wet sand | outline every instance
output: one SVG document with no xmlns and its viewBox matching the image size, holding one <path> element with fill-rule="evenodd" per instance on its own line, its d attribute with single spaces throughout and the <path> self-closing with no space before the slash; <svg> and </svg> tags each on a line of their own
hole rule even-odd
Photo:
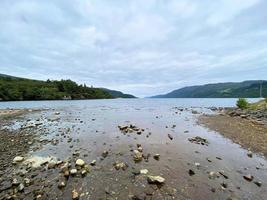
<svg viewBox="0 0 267 200">
<path fill-rule="evenodd" d="M 81 199 L 202 199 L 225 199 L 229 198 L 246 199 L 267 199 L 267 193 L 266 185 L 267 179 L 267 162 L 265 158 L 254 154 L 252 158 L 247 156 L 247 150 L 243 149 L 238 145 L 218 134 L 198 124 L 198 117 L 204 113 L 211 113 L 212 111 L 200 108 L 179 108 L 167 106 L 137 106 L 128 105 L 123 107 L 119 106 L 89 106 L 66 107 L 25 114 L 23 118 L 12 121 L 8 127 L 11 132 L 15 131 L 34 134 L 35 138 L 27 154 L 22 154 L 24 160 L 1 171 L 0 188 L 0 199 L 7 199 L 11 197 L 19 199 L 73 199 L 76 194 Z M 148 182 L 148 175 L 163 177 L 165 180 L 163 184 Z M 117 127 L 135 125 L 139 130 L 125 133 Z M 140 144 L 142 148 L 138 150 L 142 154 L 140 163 L 134 161 L 135 152 Z M 206 139 L 207 143 L 203 143 L 192 140 L 197 136 Z M 126 167 L 116 169 L 113 164 L 117 163 L 124 163 Z M 86 163 L 82 166 L 78 166 L 74 163 L 80 158 Z M 66 175 L 73 169 L 78 169 L 74 175 Z M 243 176 L 249 177 L 250 173 L 254 180 L 248 181 Z M 140 169 L 147 169 L 147 174 L 140 174 Z M 158 160 L 152 157 L 157 154 L 161 155 Z M 89 165 L 94 159 L 96 164 Z M 8 153 L 9 149 L 4 151 Z"/>
<path fill-rule="evenodd" d="M 201 116 L 199 120 L 201 124 L 209 128 L 218 132 L 228 138 L 239 144 L 245 148 L 254 151 L 258 153 L 263 153 L 267 158 L 267 128 L 266 126 L 250 120 L 239 117 L 235 117 L 227 115 L 218 114 L 218 115 Z"/>
</svg>

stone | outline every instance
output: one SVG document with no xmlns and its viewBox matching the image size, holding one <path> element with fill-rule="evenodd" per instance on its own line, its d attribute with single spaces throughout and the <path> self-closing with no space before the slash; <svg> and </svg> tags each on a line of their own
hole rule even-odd
<svg viewBox="0 0 267 200">
<path fill-rule="evenodd" d="M 163 177 L 159 176 L 147 176 L 147 180 L 149 184 L 162 184 L 166 181 L 165 180 Z"/>
<path fill-rule="evenodd" d="M 247 154 L 248 157 L 252 158 L 253 154 L 250 150 Z"/>
<path fill-rule="evenodd" d="M 254 181 L 254 185 L 255 184 L 259 187 L 261 187 L 262 183 L 263 182 L 258 181 Z"/>
<path fill-rule="evenodd" d="M 88 173 L 87 172 L 86 170 L 82 170 L 81 173 L 82 176 L 84 176 Z"/>
<path fill-rule="evenodd" d="M 118 161 L 114 163 L 114 166 L 116 170 L 123 169 L 121 170 L 126 170 L 127 166 L 128 167 L 125 163 L 122 162 L 118 162 Z"/>
<path fill-rule="evenodd" d="M 148 170 L 146 169 L 141 169 L 140 172 L 140 174 L 142 174 L 146 175 L 148 172 Z"/>
<path fill-rule="evenodd" d="M 23 161 L 24 159 L 24 157 L 20 156 L 16 156 L 13 160 L 14 163 L 18 163 Z"/>
<path fill-rule="evenodd" d="M 134 156 L 134 161 L 137 162 L 143 161 L 142 160 L 142 153 L 137 150 L 134 150 L 134 154 L 133 158 Z"/>
<path fill-rule="evenodd" d="M 29 186 L 31 181 L 30 180 L 29 178 L 24 178 L 24 184 L 27 186 Z"/>
<path fill-rule="evenodd" d="M 195 172 L 191 169 L 189 169 L 188 174 L 191 176 L 195 175 Z"/>
<path fill-rule="evenodd" d="M 156 154 L 153 156 L 155 160 L 159 160 L 160 158 L 160 154 Z"/>
<path fill-rule="evenodd" d="M 211 179 L 215 179 L 217 176 L 218 175 L 214 172 L 213 171 L 209 172 L 209 178 Z"/>
<path fill-rule="evenodd" d="M 172 140 L 173 140 L 173 136 L 170 134 L 168 134 L 169 139 Z"/>
<path fill-rule="evenodd" d="M 251 181 L 252 181 L 254 177 L 252 175 L 248 174 L 248 175 L 243 176 L 244 179 L 250 182 Z"/>
<path fill-rule="evenodd" d="M 79 193 L 74 189 L 72 192 L 72 199 L 74 200 L 78 200 L 79 198 Z"/>
<path fill-rule="evenodd" d="M 77 169 L 71 169 L 70 172 L 71 175 L 76 175 L 77 173 Z"/>
<path fill-rule="evenodd" d="M 200 163 L 195 163 L 195 165 L 198 169 L 200 167 Z"/>
<path fill-rule="evenodd" d="M 76 163 L 76 165 L 81 167 L 85 165 L 85 161 L 84 161 L 81 159 L 77 159 L 75 165 Z"/>
<path fill-rule="evenodd" d="M 92 166 L 96 165 L 96 160 L 94 160 L 90 163 Z"/>
<path fill-rule="evenodd" d="M 142 147 L 138 147 L 137 149 L 139 152 L 143 152 L 143 148 Z"/>
<path fill-rule="evenodd" d="M 64 181 L 62 181 L 58 184 L 58 188 L 61 189 L 65 187 L 66 185 Z"/>
<path fill-rule="evenodd" d="M 102 154 L 102 157 L 105 158 L 108 156 L 108 151 L 104 151 Z"/>
<path fill-rule="evenodd" d="M 21 182 L 18 187 L 18 191 L 21 192 L 23 191 L 25 187 L 24 186 Z"/>
<path fill-rule="evenodd" d="M 12 185 L 14 186 L 18 186 L 20 184 L 18 180 L 15 178 L 12 180 Z"/>
</svg>

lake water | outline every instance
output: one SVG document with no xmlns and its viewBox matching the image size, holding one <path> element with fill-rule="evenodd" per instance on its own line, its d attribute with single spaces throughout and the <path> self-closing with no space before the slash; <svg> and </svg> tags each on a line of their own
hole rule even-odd
<svg viewBox="0 0 267 200">
<path fill-rule="evenodd" d="M 58 190 L 56 181 L 62 176 L 59 169 L 51 170 L 43 170 L 39 172 L 39 177 L 45 177 L 44 184 L 48 184 L 48 188 L 42 188 L 48 199 L 71 199 L 71 192 L 74 188 L 85 195 L 83 199 L 128 199 L 128 195 L 136 195 L 142 199 L 196 199 L 200 200 L 215 199 L 226 199 L 230 197 L 236 197 L 240 199 L 252 199 L 257 200 L 266 199 L 267 195 L 266 183 L 267 179 L 266 167 L 267 163 L 264 157 L 254 154 L 252 158 L 248 158 L 247 151 L 223 136 L 198 124 L 198 116 L 202 113 L 214 113 L 207 107 L 234 107 L 237 99 L 115 99 L 111 100 L 52 101 L 0 102 L 0 108 L 49 108 L 38 112 L 33 112 L 14 122 L 14 127 L 26 127 L 30 124 L 39 123 L 37 129 L 27 129 L 38 134 L 37 145 L 39 149 L 30 151 L 27 156 L 35 158 L 45 158 L 49 157 L 70 162 L 71 167 L 75 167 L 75 159 L 82 158 L 87 164 L 96 159 L 96 166 L 92 167 L 92 171 L 85 177 L 70 177 L 67 181 L 67 186 L 62 190 Z M 147 169 L 149 175 L 157 175 L 166 178 L 165 184 L 161 187 L 148 184 L 145 175 L 134 176 L 132 172 L 141 169 Z M 133 162 L 133 150 L 137 148 L 137 144 L 142 144 L 143 154 L 149 157 L 148 162 L 144 160 L 138 163 Z M 142 134 L 130 133 L 124 134 L 118 129 L 118 125 L 128 125 L 132 124 L 144 130 Z M 196 136 L 208 139 L 209 145 L 201 145 L 192 143 L 187 140 Z M 245 174 L 252 174 L 255 180 L 262 182 L 262 187 L 242 179 Z M 116 162 L 125 162 L 129 167 L 125 170 L 115 170 L 113 164 Z M 220 172 L 227 175 L 227 179 L 221 175 L 215 178 L 209 178 L 209 172 Z M 153 159 L 154 154 L 160 154 L 160 161 Z M 101 157 L 104 150 L 109 152 L 106 158 Z M 196 174 L 191 177 L 188 172 L 191 168 Z M 188 108 L 182 111 L 176 107 Z M 174 140 L 169 139 L 168 134 L 172 136 Z M 199 111 L 194 115 L 193 110 Z M 261 169 L 255 170 L 259 165 Z M 257 101 L 256 98 L 249 101 Z"/>
<path fill-rule="evenodd" d="M 130 105 L 134 106 L 149 107 L 157 106 L 190 107 L 234 107 L 236 103 L 237 99 L 235 98 L 179 98 L 167 99 L 161 98 L 163 99 L 126 99 L 92 100 L 76 100 L 66 101 L 68 100 L 63 101 L 57 100 L 59 101 L 20 101 L 0 102 L 0 109 L 11 108 L 55 108 L 73 106 L 81 106 L 86 105 L 95 106 L 109 106 L 126 107 Z M 253 99 L 248 99 L 249 102 L 255 102 L 259 99 L 255 98 Z"/>
</svg>

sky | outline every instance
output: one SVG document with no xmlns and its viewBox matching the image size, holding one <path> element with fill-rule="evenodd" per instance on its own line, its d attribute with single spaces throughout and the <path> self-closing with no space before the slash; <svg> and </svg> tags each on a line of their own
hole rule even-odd
<svg viewBox="0 0 267 200">
<path fill-rule="evenodd" d="M 129 0 L 0 0 L 0 73 L 21 77 L 44 80 L 49 79 L 70 79 L 79 83 L 118 90 L 141 97 L 165 93 L 181 87 L 209 83 L 258 79 L 267 79 L 267 0 Z"/>
</svg>

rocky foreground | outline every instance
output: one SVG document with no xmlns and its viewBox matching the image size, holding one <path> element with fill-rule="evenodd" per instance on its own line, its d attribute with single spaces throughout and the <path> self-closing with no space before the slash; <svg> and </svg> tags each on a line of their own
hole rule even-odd
<svg viewBox="0 0 267 200">
<path fill-rule="evenodd" d="M 264 199 L 267 195 L 266 184 L 267 178 L 266 169 L 267 163 L 265 159 L 251 152 L 243 149 L 215 134 L 209 132 L 197 124 L 198 118 L 206 112 L 201 109 L 169 107 L 163 109 L 153 108 L 146 109 L 137 107 L 120 109 L 109 107 L 84 107 L 80 108 L 66 108 L 59 110 L 45 110 L 37 112 L 31 112 L 15 119 L 8 119 L 1 121 L 0 134 L 1 138 L 0 199 L 71 199 L 131 199 L 136 200 L 151 199 Z"/>
</svg>

